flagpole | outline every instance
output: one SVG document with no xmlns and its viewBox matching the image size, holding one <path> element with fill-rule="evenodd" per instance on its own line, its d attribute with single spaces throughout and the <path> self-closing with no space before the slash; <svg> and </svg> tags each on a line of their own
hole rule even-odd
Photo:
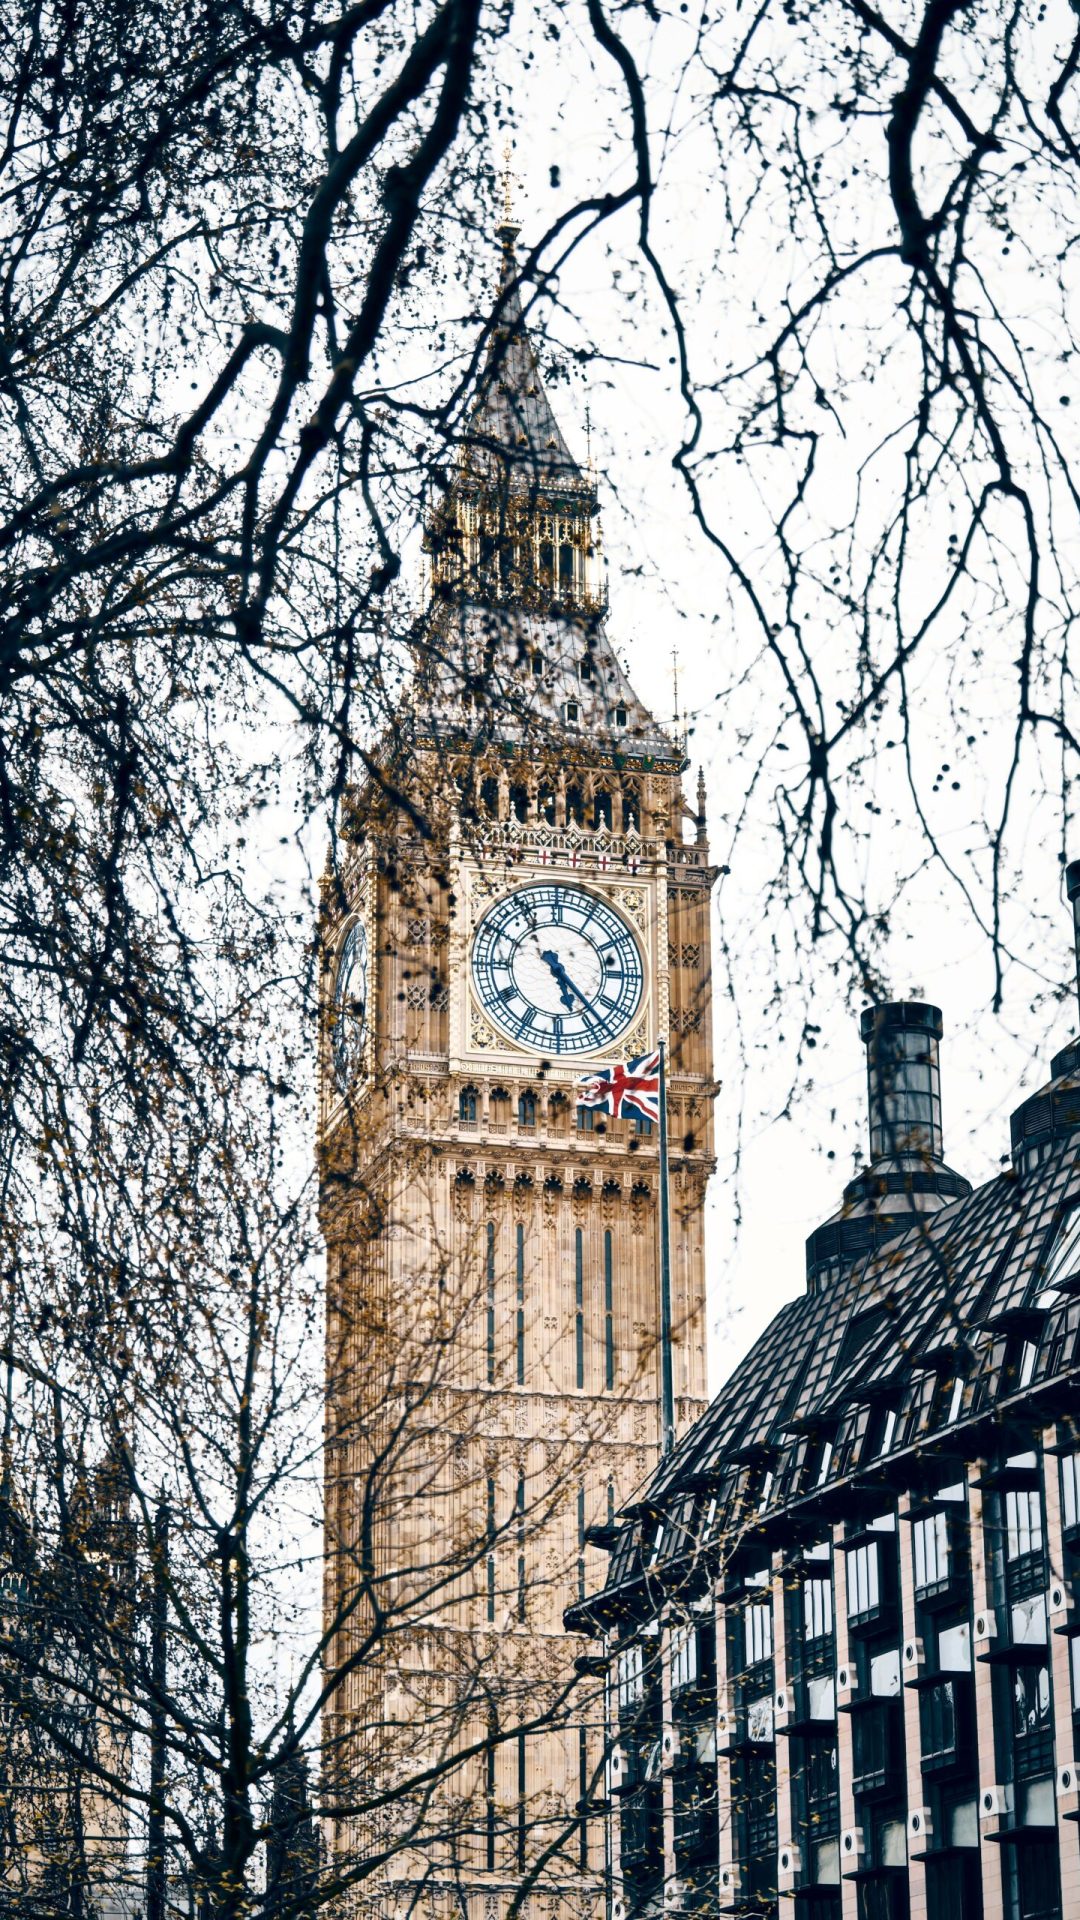
<svg viewBox="0 0 1080 1920">
<path fill-rule="evenodd" d="M 669 1187 L 665 1043 L 662 1039 L 659 1043 L 659 1169 L 660 1191 L 659 1199 L 660 1235 L 660 1344 L 661 1378 L 662 1452 L 665 1456 L 673 1449 L 675 1422 L 673 1380 Z"/>
</svg>

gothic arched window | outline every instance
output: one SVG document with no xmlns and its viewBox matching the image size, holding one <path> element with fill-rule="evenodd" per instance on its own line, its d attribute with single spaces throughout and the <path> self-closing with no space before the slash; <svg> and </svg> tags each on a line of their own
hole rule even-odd
<svg viewBox="0 0 1080 1920">
<path fill-rule="evenodd" d="M 593 829 L 604 827 L 610 830 L 612 823 L 612 797 L 609 791 L 599 790 L 594 793 L 593 800 Z"/>
<path fill-rule="evenodd" d="M 478 1093 L 474 1087 L 466 1087 L 459 1093 L 458 1112 L 459 1121 L 465 1124 L 476 1125 L 478 1114 Z"/>
<path fill-rule="evenodd" d="M 518 1122 L 521 1127 L 531 1129 L 535 1128 L 537 1119 L 537 1104 L 536 1095 L 530 1090 L 526 1090 L 519 1095 L 518 1108 Z"/>
</svg>

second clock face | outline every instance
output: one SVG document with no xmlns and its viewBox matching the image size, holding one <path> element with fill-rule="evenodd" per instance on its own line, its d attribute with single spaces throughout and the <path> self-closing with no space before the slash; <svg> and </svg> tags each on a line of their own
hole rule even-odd
<svg viewBox="0 0 1080 1920">
<path fill-rule="evenodd" d="M 347 1090 L 362 1060 L 367 1021 L 368 981 L 368 952 L 365 928 L 360 921 L 355 921 L 346 934 L 339 953 L 332 992 L 330 1031 L 334 1073 L 339 1091 Z"/>
<path fill-rule="evenodd" d="M 472 965 L 475 988 L 488 1016 L 508 1037 L 544 1055 L 596 1052 L 613 1044 L 631 1024 L 639 1008 L 643 991 L 643 969 L 639 948 L 626 920 L 605 902 L 579 888 L 554 883 L 523 888 L 497 902 L 482 918 L 473 942 Z"/>
</svg>

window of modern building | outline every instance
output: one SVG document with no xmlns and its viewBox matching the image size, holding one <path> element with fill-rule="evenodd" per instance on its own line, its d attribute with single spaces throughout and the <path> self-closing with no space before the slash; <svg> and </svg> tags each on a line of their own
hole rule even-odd
<svg viewBox="0 0 1080 1920">
<path fill-rule="evenodd" d="M 839 1806 L 839 1788 L 837 1744 L 834 1734 L 822 1734 L 806 1738 L 804 1752 L 804 1772 L 807 1814 L 811 1829 L 821 1832 L 837 1826 Z"/>
<path fill-rule="evenodd" d="M 1051 1829 L 1045 1840 L 1032 1842 L 1018 1850 L 1017 1865 L 1018 1920 L 1060 1920 L 1061 1908 L 1057 1846 Z"/>
<path fill-rule="evenodd" d="M 1061 1464 L 1062 1506 L 1062 1523 L 1065 1530 L 1071 1530 L 1080 1526 L 1080 1451 L 1063 1456 Z"/>
<path fill-rule="evenodd" d="M 805 1702 L 806 1718 L 811 1721 L 831 1721 L 835 1719 L 836 1709 L 836 1696 L 835 1679 L 832 1671 L 808 1673 L 805 1680 Z"/>
<path fill-rule="evenodd" d="M 695 1685 L 698 1679 L 698 1641 L 696 1629 L 692 1624 L 684 1624 L 674 1631 L 671 1646 L 671 1684 L 673 1693 L 680 1693 Z"/>
<path fill-rule="evenodd" d="M 948 1585 L 950 1577 L 950 1547 L 947 1515 L 939 1510 L 915 1520 L 912 1528 L 915 1591 L 920 1597 L 939 1592 Z"/>
<path fill-rule="evenodd" d="M 863 1708 L 852 1720 L 852 1783 L 857 1793 L 880 1792 L 892 1782 L 897 1757 L 894 1744 L 894 1708 L 885 1702 L 878 1702 Z"/>
<path fill-rule="evenodd" d="M 814 1886 L 823 1889 L 839 1889 L 841 1877 L 839 1842 L 838 1837 L 815 1841 L 812 1849 L 811 1862 Z M 806 1912 L 816 1920 L 833 1920 L 837 1911 L 836 1894 L 823 1893 L 815 1903 L 812 1899 L 806 1903 Z"/>
<path fill-rule="evenodd" d="M 1013 1562 L 1042 1552 L 1043 1538 L 1040 1495 L 1036 1489 L 1009 1490 L 1006 1494 L 1006 1542 L 1007 1560 Z"/>
<path fill-rule="evenodd" d="M 772 1691 L 770 1691 L 748 1701 L 746 1711 L 746 1737 L 749 1742 L 757 1744 L 768 1744 L 774 1740 L 774 1707 Z"/>
<path fill-rule="evenodd" d="M 844 1478 L 858 1466 L 861 1460 L 871 1419 L 871 1408 L 865 1403 L 852 1408 L 842 1417 L 838 1429 L 833 1453 L 832 1464 L 837 1478 Z"/>
<path fill-rule="evenodd" d="M 870 1542 L 850 1550 L 847 1557 L 847 1608 L 849 1621 L 871 1618 L 880 1611 L 881 1595 L 879 1549 L 878 1543 Z"/>
<path fill-rule="evenodd" d="M 643 1649 L 639 1643 L 631 1643 L 620 1650 L 616 1663 L 618 1708 L 621 1714 L 630 1714 L 644 1698 L 644 1674 Z"/>
<path fill-rule="evenodd" d="M 1013 1732 L 1014 1759 L 1017 1778 L 1023 1780 L 1047 1772 L 1052 1764 L 1053 1753 L 1049 1670 L 1045 1664 L 1025 1664 L 1016 1667 L 1012 1674 Z"/>
<path fill-rule="evenodd" d="M 1030 1385 L 1034 1372 L 1039 1350 L 1037 1341 L 1025 1340 L 1021 1346 L 1017 1368 L 1017 1385 L 1020 1390 Z"/>
<path fill-rule="evenodd" d="M 1047 1292 L 1055 1300 L 1060 1286 L 1080 1274 L 1080 1205 L 1068 1212 L 1062 1221 L 1045 1264 L 1041 1282 L 1043 1291 L 1039 1297 L 1039 1305 L 1052 1304 L 1046 1297 Z"/>
<path fill-rule="evenodd" d="M 902 1447 L 914 1443 L 931 1424 L 931 1412 L 938 1389 L 938 1376 L 936 1372 L 926 1371 L 913 1377 L 906 1388 L 899 1408 L 894 1432 L 895 1444 Z"/>
<path fill-rule="evenodd" d="M 770 1895 L 775 1899 L 776 1831 L 775 1808 L 775 1761 L 771 1749 L 760 1747 L 744 1756 L 739 1772 L 740 1799 L 747 1863 L 748 1892 L 751 1896 L 753 1906 L 763 1905 Z"/>
<path fill-rule="evenodd" d="M 948 1839 L 939 1851 L 930 1851 L 925 1861 L 927 1908 L 927 1920 L 965 1920 L 966 1915 L 979 1915 L 982 1910 L 980 1859 L 979 1855 L 977 1803 L 970 1799 L 951 1808 L 943 1815 L 944 1829 Z"/>
<path fill-rule="evenodd" d="M 811 1578 L 804 1580 L 802 1588 L 803 1604 L 803 1634 L 806 1641 L 813 1642 L 831 1635 L 833 1628 L 832 1582 L 826 1578 Z"/>
<path fill-rule="evenodd" d="M 769 1604 L 752 1603 L 745 1607 L 744 1618 L 745 1662 L 748 1667 L 755 1666 L 771 1658 L 773 1649 L 772 1634 L 772 1612 Z"/>
<path fill-rule="evenodd" d="M 953 1766 L 958 1752 L 957 1682 L 950 1678 L 941 1678 L 933 1681 L 920 1695 L 921 1745 L 923 1770 L 934 1770 Z"/>
<path fill-rule="evenodd" d="M 870 1656 L 867 1665 L 870 1696 L 882 1698 L 897 1698 L 901 1691 L 901 1669 L 899 1648 L 889 1647 Z"/>
<path fill-rule="evenodd" d="M 971 1632 L 967 1621 L 950 1626 L 941 1627 L 937 1635 L 937 1663 L 941 1672 L 970 1672 L 972 1665 Z"/>
<path fill-rule="evenodd" d="M 1023 1647 L 1045 1649 L 1047 1642 L 1046 1594 L 1041 1592 L 1013 1599 L 1010 1608 L 1011 1641 L 1014 1647 Z"/>
</svg>

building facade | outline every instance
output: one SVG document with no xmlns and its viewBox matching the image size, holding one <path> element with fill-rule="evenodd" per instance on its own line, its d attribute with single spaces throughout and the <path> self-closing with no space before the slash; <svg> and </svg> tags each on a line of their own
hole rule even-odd
<svg viewBox="0 0 1080 1920">
<path fill-rule="evenodd" d="M 608 1687 L 608 1792 L 612 1919 L 677 1911 L 834 1920 L 1069 1920 L 1080 1912 L 1080 1136 L 1080 1041 L 1054 1058 L 1051 1081 L 1012 1115 L 1011 1158 L 997 1177 L 975 1191 L 942 1160 L 937 1009 L 906 1002 L 866 1012 L 871 1160 L 845 1192 L 842 1209 L 808 1239 L 806 1291 L 789 1302 L 611 1534 L 607 1584 L 567 1617 L 602 1646 Z"/>
<path fill-rule="evenodd" d="M 672 1351 L 677 1426 L 684 1430 L 705 1407 L 703 1202 L 712 1161 L 709 910 L 711 879 L 701 790 L 692 812 L 681 787 L 685 756 L 635 697 L 607 634 L 594 477 L 574 461 L 552 412 L 522 312 L 512 225 L 504 222 L 498 308 L 475 409 L 453 475 L 427 529 L 433 610 L 418 644 L 416 678 L 349 809 L 347 846 L 325 893 L 326 1001 L 319 1160 L 328 1267 L 326 1618 L 329 1666 L 355 1664 L 335 1698 L 328 1731 L 339 1804 L 359 1809 L 337 1827 L 342 1852 L 393 1825 L 394 1809 L 363 1813 L 364 1783 L 408 1779 L 418 1756 L 468 1755 L 440 1786 L 411 1853 L 389 1869 L 410 1904 L 490 1920 L 507 1906 L 541 1850 L 549 1855 L 535 1895 L 587 1912 L 604 1886 L 602 1839 L 579 1816 L 603 1760 L 603 1716 L 557 1708 L 574 1651 L 561 1616 L 603 1573 L 595 1535 L 654 1470 L 660 1445 L 657 1138 L 647 1126 L 575 1112 L 575 1083 L 591 1064 L 640 1056 L 667 1039 L 673 1140 Z"/>
</svg>

